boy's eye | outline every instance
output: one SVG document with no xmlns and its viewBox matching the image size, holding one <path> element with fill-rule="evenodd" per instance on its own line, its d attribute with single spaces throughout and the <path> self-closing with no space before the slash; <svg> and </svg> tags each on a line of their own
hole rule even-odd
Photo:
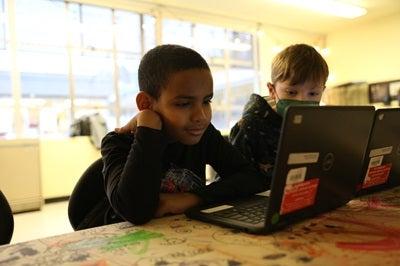
<svg viewBox="0 0 400 266">
<path fill-rule="evenodd" d="M 203 103 L 207 105 L 210 104 L 211 104 L 212 100 L 213 99 L 206 99 L 206 101 L 205 99 Z"/>
<path fill-rule="evenodd" d="M 287 93 L 288 95 L 293 96 L 297 95 L 297 91 L 292 91 L 288 90 Z"/>
<path fill-rule="evenodd" d="M 317 92 L 310 92 L 309 95 L 313 97 L 317 96 L 320 94 Z"/>
<path fill-rule="evenodd" d="M 190 105 L 190 103 L 188 102 L 178 102 L 180 103 L 175 103 L 175 106 L 180 107 L 186 107 Z"/>
</svg>

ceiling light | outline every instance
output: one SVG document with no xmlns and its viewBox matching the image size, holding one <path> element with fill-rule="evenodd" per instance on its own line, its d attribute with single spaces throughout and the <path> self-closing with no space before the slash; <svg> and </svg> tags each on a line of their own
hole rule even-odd
<svg viewBox="0 0 400 266">
<path fill-rule="evenodd" d="M 281 0 L 277 1 L 280 3 L 290 4 L 302 8 L 340 17 L 348 18 L 352 19 L 366 14 L 367 10 L 364 8 L 353 5 L 335 0 Z"/>
</svg>

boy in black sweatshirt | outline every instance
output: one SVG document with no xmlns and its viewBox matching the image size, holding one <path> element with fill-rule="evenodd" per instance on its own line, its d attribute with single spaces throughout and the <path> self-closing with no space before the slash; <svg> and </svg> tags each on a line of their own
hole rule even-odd
<svg viewBox="0 0 400 266">
<path fill-rule="evenodd" d="M 294 105 L 319 105 L 329 73 L 328 65 L 324 59 L 315 48 L 306 44 L 296 44 L 287 47 L 275 56 L 272 63 L 271 72 L 271 81 L 267 85 L 269 92 L 269 96 L 264 97 L 257 94 L 252 94 L 249 100 L 245 105 L 242 117 L 234 126 L 231 130 L 229 138 L 230 142 L 241 151 L 244 156 L 254 164 L 270 183 L 272 178 L 273 169 L 275 162 L 284 114 L 287 107 Z"/>
<path fill-rule="evenodd" d="M 125 126 L 107 134 L 102 141 L 101 152 L 104 166 L 103 170 L 104 182 L 108 203 L 104 208 L 104 225 L 125 220 L 135 224 L 143 224 L 155 217 L 159 217 L 169 214 L 180 214 L 189 208 L 199 204 L 206 204 L 229 199 L 246 196 L 266 190 L 266 178 L 258 171 L 232 146 L 226 141 L 210 122 L 212 114 L 211 105 L 213 94 L 213 81 L 208 64 L 198 53 L 191 49 L 176 45 L 160 45 L 146 53 L 140 64 L 138 74 L 140 91 L 137 96 L 136 103 L 140 112 Z M 205 173 L 206 164 L 211 165 L 219 175 L 219 180 L 206 186 Z"/>
</svg>

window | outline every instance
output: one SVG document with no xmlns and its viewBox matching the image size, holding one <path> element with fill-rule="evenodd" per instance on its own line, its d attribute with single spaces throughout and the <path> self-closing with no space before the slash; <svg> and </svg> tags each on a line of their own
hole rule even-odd
<svg viewBox="0 0 400 266">
<path fill-rule="evenodd" d="M 20 73 L 21 83 L 21 109 L 23 125 L 22 136 L 34 137 L 39 135 L 54 134 L 67 134 L 69 124 L 71 120 L 70 115 L 68 77 L 68 72 L 66 42 L 65 7 L 65 2 L 40 0 L 35 1 L 23 0 L 15 1 L 16 9 L 16 28 L 18 39 L 17 59 Z"/>
<path fill-rule="evenodd" d="M 219 129 L 223 131 L 228 132 L 234 123 L 240 119 L 243 107 L 250 95 L 258 87 L 258 82 L 255 68 L 253 60 L 254 56 L 253 41 L 253 36 L 249 33 L 233 31 L 225 28 L 201 24 L 194 24 L 189 22 L 167 19 L 163 21 L 163 43 L 175 43 L 190 47 L 199 52 L 208 62 L 212 72 L 214 83 L 213 116 L 212 123 Z"/>
<path fill-rule="evenodd" d="M 0 0 L 0 50 L 5 50 L 6 48 L 6 23 L 5 25 L 6 20 L 5 15 L 6 17 L 5 10 L 4 0 Z"/>
<path fill-rule="evenodd" d="M 116 24 L 116 45 L 118 50 L 117 59 L 119 81 L 118 85 L 119 89 L 120 115 L 120 120 L 122 125 L 128 122 L 137 111 L 135 97 L 139 89 L 137 79 L 137 71 L 141 57 L 145 49 L 145 29 L 150 29 L 154 28 L 154 24 L 145 24 L 145 19 L 151 19 L 147 16 L 127 12 L 120 11 L 115 12 Z M 149 39 L 149 44 L 152 48 L 151 42 Z M 150 30 L 152 34 L 155 32 Z"/>
<path fill-rule="evenodd" d="M 0 85 L 0 115 L 1 119 L 0 128 L 0 138 L 2 138 L 13 132 L 13 107 L 11 87 L 10 70 L 9 57 L 9 53 L 7 41 L 6 22 L 7 20 L 5 10 L 5 5 L 4 0 L 0 0 Z"/>
<path fill-rule="evenodd" d="M 93 6 L 88 6 L 80 4 L 68 4 L 69 26 L 73 29 L 70 31 L 71 53 L 71 87 L 73 95 L 73 106 L 74 118 L 78 118 L 95 113 L 101 114 L 106 120 L 109 126 L 115 126 L 115 97 L 112 97 L 114 93 L 114 82 L 115 74 L 114 69 L 113 46 L 114 35 L 113 34 L 113 13 L 111 9 Z"/>
<path fill-rule="evenodd" d="M 147 15 L 101 7 L 53 0 L 16 0 L 8 2 L 15 5 L 15 21 L 17 37 L 17 70 L 20 76 L 21 93 L 15 96 L 21 103 L 22 137 L 51 136 L 67 136 L 73 119 L 99 112 L 106 120 L 109 129 L 130 119 L 137 111 L 134 98 L 138 90 L 137 79 L 137 68 L 143 53 L 155 46 L 155 18 Z M 12 132 L 14 116 L 13 106 L 14 101 L 11 89 L 10 74 L 6 35 L 6 24 L 4 0 L 0 0 L 1 19 L 0 23 L 0 80 L 2 85 L 0 89 L 0 109 L 2 116 L 2 124 L 0 128 L 0 137 Z"/>
<path fill-rule="evenodd" d="M 253 60 L 254 56 L 253 35 L 220 27 L 171 19 L 162 19 L 161 24 L 161 32 L 162 40 L 157 40 L 156 31 L 157 18 L 151 15 L 58 0 L 16 0 L 10 1 L 0 0 L 0 112 L 1 116 L 0 137 L 12 136 L 18 131 L 17 136 L 31 137 L 46 136 L 68 136 L 71 125 L 75 119 L 95 113 L 100 113 L 105 119 L 109 129 L 125 124 L 137 113 L 135 98 L 138 91 L 137 70 L 141 57 L 159 41 L 163 43 L 175 43 L 190 47 L 200 52 L 210 65 L 214 79 L 213 122 L 217 128 L 228 131 L 233 124 L 240 118 L 243 106 L 258 84 Z M 20 85 L 11 83 L 11 68 L 14 64 L 13 73 L 18 73 Z M 21 106 L 16 113 L 14 108 L 17 101 Z M 11 29 L 11 35 L 8 31 L 8 26 L 15 24 L 15 29 Z M 8 39 L 16 34 L 16 44 Z M 10 51 L 17 51 L 16 59 L 10 55 Z M 8 9 L 6 4 L 15 5 L 15 8 Z M 15 14 L 7 14 L 7 10 L 15 10 Z M 22 124 L 22 130 L 16 124 Z"/>
</svg>

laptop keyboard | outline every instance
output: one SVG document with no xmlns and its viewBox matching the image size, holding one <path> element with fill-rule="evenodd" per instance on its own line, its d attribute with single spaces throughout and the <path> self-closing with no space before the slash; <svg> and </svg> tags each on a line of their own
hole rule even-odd
<svg viewBox="0 0 400 266">
<path fill-rule="evenodd" d="M 266 214 L 265 214 L 268 204 L 268 198 L 264 199 L 266 200 L 261 200 L 256 202 L 248 203 L 242 205 L 234 206 L 231 208 L 219 211 L 214 213 L 214 215 L 222 218 L 226 218 L 244 222 L 252 224 L 257 224 L 264 221 Z"/>
</svg>

